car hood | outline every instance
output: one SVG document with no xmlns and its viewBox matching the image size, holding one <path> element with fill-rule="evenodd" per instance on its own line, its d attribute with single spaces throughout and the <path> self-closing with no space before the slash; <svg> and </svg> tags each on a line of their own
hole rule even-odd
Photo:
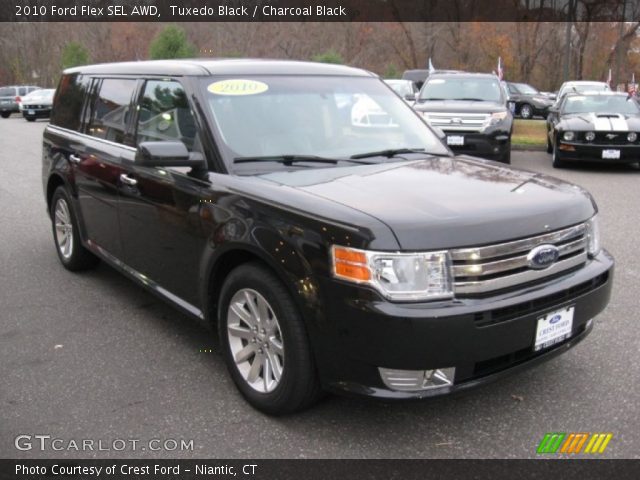
<svg viewBox="0 0 640 480">
<path fill-rule="evenodd" d="M 582 113 L 578 114 L 566 114 L 561 116 L 561 121 L 556 128 L 560 130 L 569 130 L 584 131 L 588 130 L 599 131 L 640 131 L 640 116 L 631 114 L 605 114 Z"/>
<path fill-rule="evenodd" d="M 436 112 L 459 113 L 493 113 L 507 110 L 505 106 L 501 104 L 493 102 L 475 101 L 428 101 L 426 102 L 419 102 L 415 104 L 413 108 L 420 112 Z"/>
<path fill-rule="evenodd" d="M 302 191 L 327 201 L 336 202 L 374 217 L 388 226 L 394 233 L 401 248 L 405 250 L 418 250 L 473 246 L 500 242 L 534 235 L 562 228 L 585 221 L 595 213 L 595 206 L 589 194 L 580 188 L 554 178 L 527 171 L 510 168 L 491 161 L 462 156 L 458 157 L 430 157 L 426 159 L 352 167 L 312 169 L 270 173 L 260 176 L 263 180 Z"/>
</svg>

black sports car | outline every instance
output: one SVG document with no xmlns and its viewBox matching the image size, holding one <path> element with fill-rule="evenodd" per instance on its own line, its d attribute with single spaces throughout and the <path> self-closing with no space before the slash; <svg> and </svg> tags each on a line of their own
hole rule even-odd
<svg viewBox="0 0 640 480">
<path fill-rule="evenodd" d="M 556 112 L 548 126 L 547 151 L 553 155 L 553 167 L 560 168 L 567 166 L 572 162 L 592 161 L 599 162 L 634 163 L 640 161 L 640 108 L 637 101 L 626 93 L 610 92 L 589 92 L 581 94 L 568 94 L 561 102 Z"/>
</svg>

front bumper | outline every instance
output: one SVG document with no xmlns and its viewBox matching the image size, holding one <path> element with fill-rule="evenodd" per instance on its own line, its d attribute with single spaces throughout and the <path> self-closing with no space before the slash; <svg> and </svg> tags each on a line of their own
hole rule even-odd
<svg viewBox="0 0 640 480">
<path fill-rule="evenodd" d="M 392 303 L 382 300 L 376 293 L 330 279 L 324 279 L 323 289 L 327 296 L 325 318 L 330 319 L 322 330 L 320 344 L 316 346 L 320 373 L 325 389 L 387 399 L 415 399 L 446 394 L 483 384 L 507 374 L 556 356 L 577 344 L 591 331 L 591 320 L 605 308 L 609 300 L 613 276 L 613 260 L 605 251 L 582 268 L 541 284 L 484 298 L 467 298 L 427 304 Z M 406 370 L 428 370 L 456 367 L 454 385 L 430 390 L 398 391 L 388 388 L 381 379 L 379 368 Z M 571 336 L 562 342 L 537 352 L 533 350 L 537 320 L 541 315 L 570 305 L 575 307 Z"/>
<path fill-rule="evenodd" d="M 640 145 L 634 145 L 586 144 L 559 141 L 556 153 L 559 160 L 573 162 L 625 163 L 631 163 L 640 162 Z M 603 159 L 603 150 L 620 150 L 620 159 Z M 564 148 L 573 147 L 573 151 L 562 149 L 564 145 Z"/>
<path fill-rule="evenodd" d="M 457 155 L 466 154 L 493 160 L 500 160 L 510 149 L 510 136 L 509 132 L 495 132 L 491 133 L 475 132 L 453 131 L 443 130 L 447 137 L 454 136 L 460 136 L 464 137 L 464 144 L 460 146 L 456 145 L 448 145 L 451 150 Z"/>
<path fill-rule="evenodd" d="M 24 118 L 49 118 L 51 114 L 51 107 L 47 108 L 33 109 L 26 108 L 22 108 L 21 112 Z"/>
</svg>

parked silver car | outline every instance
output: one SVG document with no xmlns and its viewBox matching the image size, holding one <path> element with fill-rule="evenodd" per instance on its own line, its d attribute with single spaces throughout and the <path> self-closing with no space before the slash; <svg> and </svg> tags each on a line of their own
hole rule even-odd
<svg viewBox="0 0 640 480">
<path fill-rule="evenodd" d="M 21 86 L 10 86 L 0 87 L 0 117 L 7 118 L 13 113 L 17 113 L 20 111 L 19 106 L 22 97 L 33 91 L 40 89 L 42 87 L 34 86 L 27 86 L 23 85 Z"/>
<path fill-rule="evenodd" d="M 24 118 L 28 121 L 34 121 L 38 118 L 50 118 L 55 90 L 56 89 L 41 89 L 32 92 L 22 98 L 19 108 Z"/>
</svg>

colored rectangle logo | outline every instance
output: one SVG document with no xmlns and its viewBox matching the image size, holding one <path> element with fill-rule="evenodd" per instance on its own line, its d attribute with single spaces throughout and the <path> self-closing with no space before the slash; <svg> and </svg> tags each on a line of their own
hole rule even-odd
<svg viewBox="0 0 640 480">
<path fill-rule="evenodd" d="M 537 454 L 556 454 L 560 453 L 565 454 L 600 454 L 604 453 L 610 442 L 613 437 L 613 433 L 598 433 L 576 432 L 569 433 L 563 432 L 551 432 L 545 434 L 537 448 Z"/>
</svg>

